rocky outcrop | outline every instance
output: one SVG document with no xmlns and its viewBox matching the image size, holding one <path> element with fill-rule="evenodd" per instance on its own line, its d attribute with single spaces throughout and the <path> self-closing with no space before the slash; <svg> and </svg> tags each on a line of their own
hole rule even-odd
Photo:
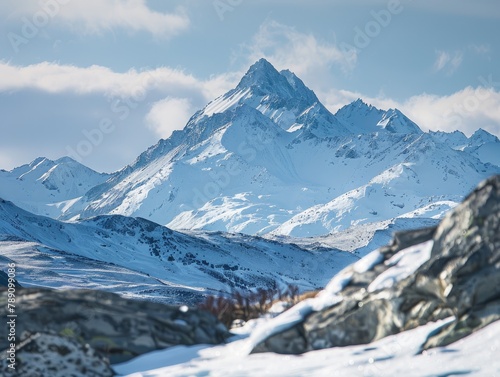
<svg viewBox="0 0 500 377">
<path fill-rule="evenodd" d="M 151 302 L 126 299 L 115 294 L 100 291 L 78 290 L 16 289 L 16 332 L 18 345 L 38 333 L 49 334 L 48 338 L 44 335 L 34 343 L 39 349 L 52 342 L 73 342 L 81 354 L 89 347 L 112 364 L 125 361 L 144 353 L 177 345 L 216 344 L 224 342 L 228 335 L 226 328 L 212 315 L 206 312 L 185 307 L 177 307 Z M 33 358 L 24 356 L 30 353 L 24 347 L 17 352 L 19 366 L 33 362 Z M 0 294 L 0 316 L 6 317 L 7 292 L 3 290 Z M 8 346 L 6 337 L 1 337 L 0 342 L 0 350 L 6 350 Z M 76 361 L 76 357 L 64 357 L 64 362 Z"/>
<path fill-rule="evenodd" d="M 0 287 L 8 287 L 9 283 L 9 278 L 7 273 L 3 271 L 0 271 Z M 15 287 L 21 287 L 21 286 L 17 281 L 16 279 L 13 279 L 13 284 L 14 282 Z"/>
<path fill-rule="evenodd" d="M 500 318 L 500 176 L 495 176 L 479 185 L 462 203 L 446 216 L 436 228 L 405 232 L 396 234 L 391 245 L 382 248 L 366 257 L 376 261 L 367 268 L 361 268 L 360 264 L 368 265 L 367 259 L 342 271 L 348 282 L 337 293 L 339 299 L 335 304 L 307 314 L 302 320 L 282 332 L 272 335 L 257 345 L 252 352 L 300 353 L 317 349 L 366 343 L 437 320 L 453 316 L 455 320 L 439 332 L 430 336 L 422 348 L 447 345 L 466 336 Z"/>
<path fill-rule="evenodd" d="M 9 367 L 10 360 L 6 359 L 0 360 L 0 375 L 5 376 L 40 377 L 111 377 L 115 375 L 106 358 L 98 354 L 89 345 L 85 345 L 74 339 L 61 336 L 43 333 L 36 333 L 27 338 L 17 347 L 16 354 L 19 363 Z"/>
</svg>

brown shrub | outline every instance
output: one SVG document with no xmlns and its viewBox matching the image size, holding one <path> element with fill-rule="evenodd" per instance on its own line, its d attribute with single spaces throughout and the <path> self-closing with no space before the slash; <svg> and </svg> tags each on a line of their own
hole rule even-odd
<svg viewBox="0 0 500 377">
<path fill-rule="evenodd" d="M 276 301 L 284 301 L 288 302 L 292 305 L 300 301 L 303 295 L 299 296 L 299 287 L 290 283 L 285 290 L 278 288 L 278 284 L 274 284 L 274 287 L 266 289 L 260 288 L 255 291 L 235 290 L 228 294 L 222 294 L 218 296 L 209 296 L 197 306 L 201 309 L 212 313 L 223 323 L 229 328 L 235 319 L 240 319 L 246 321 L 260 317 L 265 314 Z"/>
</svg>

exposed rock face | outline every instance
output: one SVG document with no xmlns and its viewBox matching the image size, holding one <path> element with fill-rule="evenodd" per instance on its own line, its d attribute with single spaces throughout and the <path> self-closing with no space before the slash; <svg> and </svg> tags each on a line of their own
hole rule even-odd
<svg viewBox="0 0 500 377">
<path fill-rule="evenodd" d="M 5 376 L 44 377 L 110 377 L 115 375 L 109 364 L 108 360 L 94 351 L 89 345 L 84 345 L 73 339 L 56 335 L 40 333 L 36 333 L 25 340 L 17 349 L 16 354 L 18 361 L 14 369 L 9 368 L 9 363 L 6 359 L 0 360 L 0 375 Z"/>
<path fill-rule="evenodd" d="M 211 314 L 197 310 L 164 305 L 157 303 L 125 299 L 115 294 L 98 291 L 72 290 L 17 289 L 16 294 L 16 306 L 17 310 L 16 329 L 19 344 L 30 335 L 38 333 L 46 333 L 75 341 L 83 346 L 87 344 L 112 363 L 122 362 L 144 353 L 176 345 L 217 344 L 223 342 L 229 334 L 224 326 Z M 0 295 L 0 316 L 6 318 L 7 296 L 5 290 Z M 6 336 L 0 339 L 0 351 L 8 348 Z M 17 355 L 22 363 L 22 352 Z"/>
<path fill-rule="evenodd" d="M 307 315 L 304 320 L 285 331 L 271 336 L 257 346 L 252 352 L 300 353 L 316 349 L 357 344 L 366 344 L 389 335 L 410 329 L 429 322 L 454 316 L 455 321 L 429 338 L 423 348 L 427 348 L 446 345 L 466 336 L 500 318 L 500 176 L 496 176 L 484 182 L 477 188 L 435 228 L 400 233 L 396 234 L 391 245 L 380 249 L 378 262 L 365 271 L 356 271 L 356 267 L 349 267 L 346 272 L 352 277 L 340 292 L 342 300 L 337 304 Z M 414 261 L 412 265 L 401 263 L 405 259 Z M 395 268 L 399 274 L 399 278 L 395 277 Z M 408 258 L 412 253 L 417 258 Z"/>
<path fill-rule="evenodd" d="M 8 283 L 9 279 L 8 274 L 3 271 L 0 271 L 0 287 L 8 287 Z M 21 287 L 21 286 L 14 278 L 14 285 L 17 287 Z"/>
</svg>

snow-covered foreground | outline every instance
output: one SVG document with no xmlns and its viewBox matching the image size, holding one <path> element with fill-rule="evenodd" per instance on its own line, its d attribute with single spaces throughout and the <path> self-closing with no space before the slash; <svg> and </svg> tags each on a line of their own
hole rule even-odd
<svg viewBox="0 0 500 377">
<path fill-rule="evenodd" d="M 423 351 L 423 345 L 442 328 L 456 320 L 454 316 L 437 322 L 430 322 L 425 325 L 365 344 L 316 350 L 299 355 L 284 355 L 272 353 L 250 354 L 266 341 L 305 320 L 312 312 L 320 312 L 346 300 L 348 296 L 343 296 L 346 286 L 356 280 L 355 273 L 364 274 L 383 264 L 386 268 L 365 288 L 369 292 L 378 292 L 379 297 L 390 297 L 389 291 L 431 260 L 435 240 L 431 239 L 402 248 L 386 260 L 380 248 L 375 250 L 334 276 L 323 290 L 313 298 L 306 299 L 291 308 L 272 318 L 266 318 L 250 321 L 242 328 L 232 330 L 235 335 L 228 344 L 214 347 L 178 347 L 142 356 L 121 365 L 115 365 L 116 373 L 131 377 L 190 376 L 424 376 L 456 376 L 461 375 L 500 376 L 500 359 L 494 357 L 500 353 L 500 321 L 495 322 L 469 336 L 447 346 Z M 311 349 L 325 348 L 321 343 L 309 343 Z M 280 341 L 286 343 L 291 341 L 289 337 L 283 336 Z"/>
<path fill-rule="evenodd" d="M 213 347 L 209 346 L 177 347 L 144 355 L 126 363 L 114 366 L 115 371 L 123 376 L 136 377 L 224 376 L 364 376 L 457 376 L 461 375 L 474 376 L 500 376 L 500 359 L 497 357 L 500 351 L 500 322 L 496 322 L 464 339 L 448 346 L 421 352 L 420 348 L 430 334 L 450 321 L 448 320 L 430 324 L 380 340 L 370 344 L 328 349 L 310 352 L 300 355 L 281 355 L 270 353 L 247 355 L 249 338 L 234 340 L 226 345 Z"/>
</svg>

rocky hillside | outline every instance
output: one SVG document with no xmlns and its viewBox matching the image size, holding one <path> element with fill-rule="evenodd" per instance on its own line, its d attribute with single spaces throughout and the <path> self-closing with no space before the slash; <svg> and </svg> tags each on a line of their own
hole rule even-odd
<svg viewBox="0 0 500 377">
<path fill-rule="evenodd" d="M 452 321 L 427 338 L 421 349 L 447 345 L 467 336 L 500 318 L 500 176 L 495 176 L 484 182 L 467 197 L 464 202 L 446 216 L 437 227 L 396 234 L 391 245 L 378 249 L 337 275 L 317 297 L 304 301 L 275 319 L 275 325 L 268 328 L 267 334 L 254 336 L 254 352 L 271 352 L 295 354 L 319 349 L 367 343 L 435 321 L 452 317 Z"/>
</svg>

